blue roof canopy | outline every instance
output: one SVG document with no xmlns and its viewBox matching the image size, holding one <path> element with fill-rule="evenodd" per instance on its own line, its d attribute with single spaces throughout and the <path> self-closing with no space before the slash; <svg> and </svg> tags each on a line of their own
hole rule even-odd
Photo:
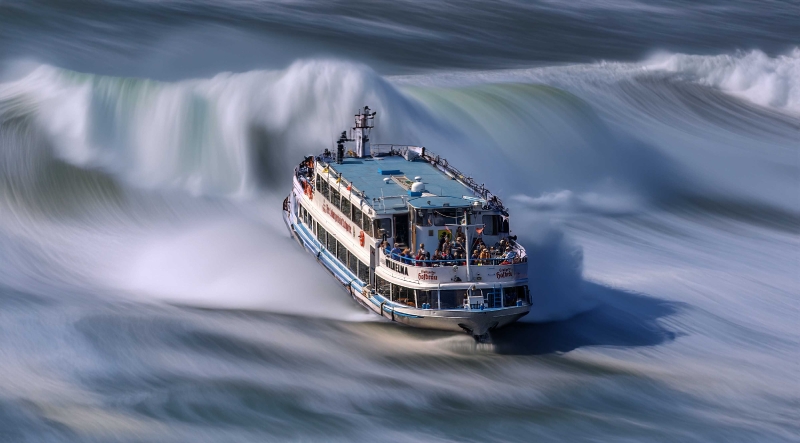
<svg viewBox="0 0 800 443">
<path fill-rule="evenodd" d="M 447 204 L 451 207 L 469 207 L 475 199 L 470 189 L 441 171 L 423 159 L 408 161 L 401 156 L 388 156 L 372 158 L 344 158 L 342 164 L 331 163 L 329 167 L 341 174 L 343 178 L 365 194 L 366 198 L 379 213 L 383 212 L 383 204 L 372 204 L 374 198 L 404 196 L 414 208 L 440 208 Z M 384 180 L 393 175 L 403 175 L 412 180 L 418 176 L 425 185 L 425 192 L 436 196 L 409 196 L 407 190 L 392 180 Z M 391 199 L 391 204 L 386 203 L 386 213 L 396 213 L 408 210 L 396 204 L 401 200 Z"/>
</svg>

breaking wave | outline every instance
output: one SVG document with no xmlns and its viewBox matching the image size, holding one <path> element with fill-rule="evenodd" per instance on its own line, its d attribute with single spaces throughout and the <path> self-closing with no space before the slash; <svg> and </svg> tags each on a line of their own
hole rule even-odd
<svg viewBox="0 0 800 443">
<path fill-rule="evenodd" d="M 282 71 L 255 71 L 241 74 L 225 73 L 206 80 L 190 80 L 168 83 L 132 78 L 119 78 L 77 73 L 48 66 L 39 66 L 23 78 L 0 85 L 0 98 L 6 115 L 21 113 L 34 115 L 36 123 L 48 136 L 56 157 L 70 164 L 87 170 L 98 169 L 120 178 L 130 185 L 146 188 L 183 188 L 195 194 L 243 196 L 250 194 L 262 183 L 275 184 L 278 176 L 286 177 L 293 158 L 330 143 L 332 135 L 349 125 L 351 110 L 368 103 L 380 110 L 386 123 L 378 132 L 387 138 L 409 139 L 415 126 L 414 121 L 421 110 L 366 66 L 331 61 L 308 61 L 296 63 Z"/>
<path fill-rule="evenodd" d="M 661 70 L 678 74 L 691 81 L 716 88 L 759 105 L 789 112 L 796 114 L 800 113 L 800 48 L 795 48 L 787 54 L 771 57 L 761 51 L 740 52 L 732 55 L 703 56 L 680 54 L 661 54 L 644 63 L 648 69 Z"/>
</svg>

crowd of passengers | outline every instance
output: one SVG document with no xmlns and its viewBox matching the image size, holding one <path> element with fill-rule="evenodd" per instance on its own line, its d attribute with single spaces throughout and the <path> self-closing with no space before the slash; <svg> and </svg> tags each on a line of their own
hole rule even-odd
<svg viewBox="0 0 800 443">
<path fill-rule="evenodd" d="M 395 260 L 409 265 L 430 267 L 460 265 L 466 265 L 467 253 L 465 247 L 466 237 L 459 226 L 456 232 L 455 239 L 452 239 L 449 231 L 445 231 L 439 240 L 438 246 L 432 256 L 426 249 L 422 242 L 416 252 L 412 252 L 409 248 L 400 248 L 396 242 L 394 248 L 390 247 L 387 241 L 382 242 L 381 246 L 387 255 Z M 512 246 L 511 240 L 504 238 L 490 247 L 486 245 L 481 236 L 477 236 L 471 243 L 469 250 L 471 251 L 470 265 L 508 265 L 523 262 L 525 258 L 519 256 Z"/>
</svg>

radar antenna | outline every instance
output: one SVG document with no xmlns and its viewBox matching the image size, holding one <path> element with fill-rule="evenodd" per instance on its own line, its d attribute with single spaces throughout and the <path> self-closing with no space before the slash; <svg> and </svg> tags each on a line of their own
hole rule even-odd
<svg viewBox="0 0 800 443">
<path fill-rule="evenodd" d="M 372 112 L 368 106 L 364 106 L 363 110 L 359 110 L 359 113 L 355 115 L 355 127 L 352 128 L 354 132 L 354 140 L 356 143 L 356 156 L 360 158 L 370 156 L 369 134 L 371 129 L 374 128 L 373 121 L 377 112 Z"/>
</svg>

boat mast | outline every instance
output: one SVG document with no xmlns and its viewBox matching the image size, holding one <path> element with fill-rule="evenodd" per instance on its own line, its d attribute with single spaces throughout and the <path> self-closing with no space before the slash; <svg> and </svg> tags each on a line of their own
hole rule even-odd
<svg viewBox="0 0 800 443">
<path fill-rule="evenodd" d="M 370 155 L 369 132 L 374 127 L 373 122 L 376 112 L 370 112 L 370 108 L 368 106 L 364 106 L 363 110 L 359 110 L 359 113 L 355 115 L 355 127 L 352 128 L 354 132 L 354 137 L 356 144 L 356 155 L 359 159 Z"/>
<path fill-rule="evenodd" d="M 463 231 L 465 235 L 465 243 L 464 247 L 466 256 L 465 264 L 466 268 L 467 281 L 472 281 L 470 266 L 471 257 L 470 242 L 470 235 L 469 228 L 476 228 L 486 226 L 483 224 L 468 224 L 467 219 L 467 215 L 465 211 L 463 222 L 460 224 L 444 224 L 449 227 L 452 226 L 455 231 L 459 227 L 463 228 Z"/>
</svg>

